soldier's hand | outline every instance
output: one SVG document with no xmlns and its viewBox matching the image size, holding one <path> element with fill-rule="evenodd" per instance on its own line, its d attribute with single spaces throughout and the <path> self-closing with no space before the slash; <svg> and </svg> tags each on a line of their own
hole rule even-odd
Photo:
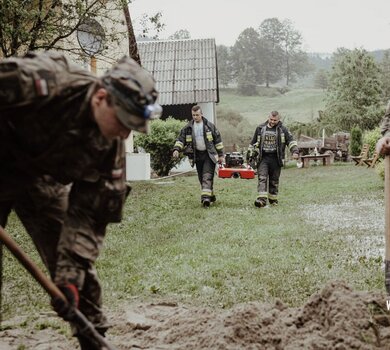
<svg viewBox="0 0 390 350">
<path fill-rule="evenodd" d="M 79 295 L 78 290 L 76 286 L 72 284 L 69 284 L 65 286 L 59 286 L 59 288 L 66 298 L 66 301 L 59 297 L 51 299 L 51 304 L 54 310 L 61 317 L 66 321 L 71 321 L 74 317 L 74 309 L 78 308 L 79 299 Z"/>
<path fill-rule="evenodd" d="M 292 158 L 296 160 L 297 159 L 299 158 L 299 154 L 297 153 L 293 153 Z"/>
<path fill-rule="evenodd" d="M 378 140 L 377 144 L 376 145 L 376 150 L 379 154 L 386 155 L 390 155 L 390 138 L 387 136 L 385 136 Z"/>
<path fill-rule="evenodd" d="M 219 164 L 223 164 L 224 162 L 224 156 L 219 156 L 218 158 L 218 162 Z"/>
<path fill-rule="evenodd" d="M 179 157 L 179 153 L 176 149 L 173 153 L 173 155 L 172 155 L 174 159 L 180 158 Z"/>
</svg>

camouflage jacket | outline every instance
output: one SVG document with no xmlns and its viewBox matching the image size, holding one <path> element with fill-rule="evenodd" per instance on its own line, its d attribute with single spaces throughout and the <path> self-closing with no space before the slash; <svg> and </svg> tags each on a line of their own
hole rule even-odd
<svg viewBox="0 0 390 350">
<path fill-rule="evenodd" d="M 54 86 L 54 92 L 25 103 L 17 103 L 0 107 L 0 200 L 7 200 L 26 189 L 38 177 L 49 175 L 56 181 L 63 184 L 73 183 L 72 190 L 77 190 L 95 194 L 97 203 L 89 203 L 91 211 L 104 211 L 103 206 L 108 205 L 106 197 L 110 197 L 110 192 L 127 193 L 124 175 L 124 143 L 119 139 L 109 141 L 103 137 L 97 125 L 92 119 L 90 104 L 90 97 L 96 86 L 97 78 L 87 72 L 74 70 L 70 74 L 67 59 L 57 57 L 50 62 L 55 68 L 54 81 L 63 82 L 61 74 L 69 76 L 67 84 Z M 42 69 L 48 69 L 46 65 L 47 55 L 42 61 Z M 102 216 L 101 212 L 92 215 L 97 217 Z M 96 198 L 103 193 L 102 198 Z M 124 200 L 121 194 L 121 204 Z M 0 84 L 2 74 L 0 70 Z M 14 88 L 10 84 L 9 89 Z"/>
<path fill-rule="evenodd" d="M 383 136 L 389 136 L 390 138 L 390 100 L 389 102 L 386 109 L 385 115 L 382 121 L 381 126 L 381 132 Z"/>
</svg>

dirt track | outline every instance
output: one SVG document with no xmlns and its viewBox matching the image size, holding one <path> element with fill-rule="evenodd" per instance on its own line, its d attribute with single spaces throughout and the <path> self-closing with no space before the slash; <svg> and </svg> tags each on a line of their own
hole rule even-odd
<svg viewBox="0 0 390 350">
<path fill-rule="evenodd" d="M 187 307 L 173 303 L 147 304 L 137 304 L 131 305 L 118 315 L 109 315 L 113 326 L 108 335 L 109 341 L 119 349 L 173 349 L 276 349 L 280 350 L 305 349 L 368 349 L 390 349 L 390 313 L 386 310 L 386 293 L 355 292 L 342 282 L 337 281 L 330 283 L 317 293 L 313 294 L 304 305 L 298 308 L 288 308 L 280 300 L 273 304 L 262 304 L 255 302 L 237 305 L 233 309 L 216 311 L 204 308 Z M 0 332 L 0 350 L 16 349 L 23 344 L 26 349 L 42 350 L 51 349 L 66 350 L 78 348 L 75 341 L 50 328 L 43 330 L 16 327 Z M 21 318 L 7 321 L 8 325 L 20 323 Z"/>
</svg>

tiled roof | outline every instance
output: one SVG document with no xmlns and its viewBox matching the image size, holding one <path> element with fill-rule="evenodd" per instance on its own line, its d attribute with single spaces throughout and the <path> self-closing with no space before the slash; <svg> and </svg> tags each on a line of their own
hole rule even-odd
<svg viewBox="0 0 390 350">
<path fill-rule="evenodd" d="M 182 40 L 145 41 L 137 43 L 142 65 L 146 69 L 153 74 L 159 94 L 158 102 L 162 105 L 167 105 L 186 104 L 204 102 L 219 102 L 216 57 L 216 48 L 214 39 L 186 39 Z"/>
</svg>

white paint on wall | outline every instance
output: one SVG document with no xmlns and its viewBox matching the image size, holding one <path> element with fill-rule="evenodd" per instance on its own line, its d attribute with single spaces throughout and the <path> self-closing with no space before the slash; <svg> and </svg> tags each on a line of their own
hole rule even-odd
<svg viewBox="0 0 390 350">
<path fill-rule="evenodd" d="M 126 181 L 146 180 L 150 180 L 151 176 L 150 155 L 149 153 L 126 153 Z"/>
</svg>

